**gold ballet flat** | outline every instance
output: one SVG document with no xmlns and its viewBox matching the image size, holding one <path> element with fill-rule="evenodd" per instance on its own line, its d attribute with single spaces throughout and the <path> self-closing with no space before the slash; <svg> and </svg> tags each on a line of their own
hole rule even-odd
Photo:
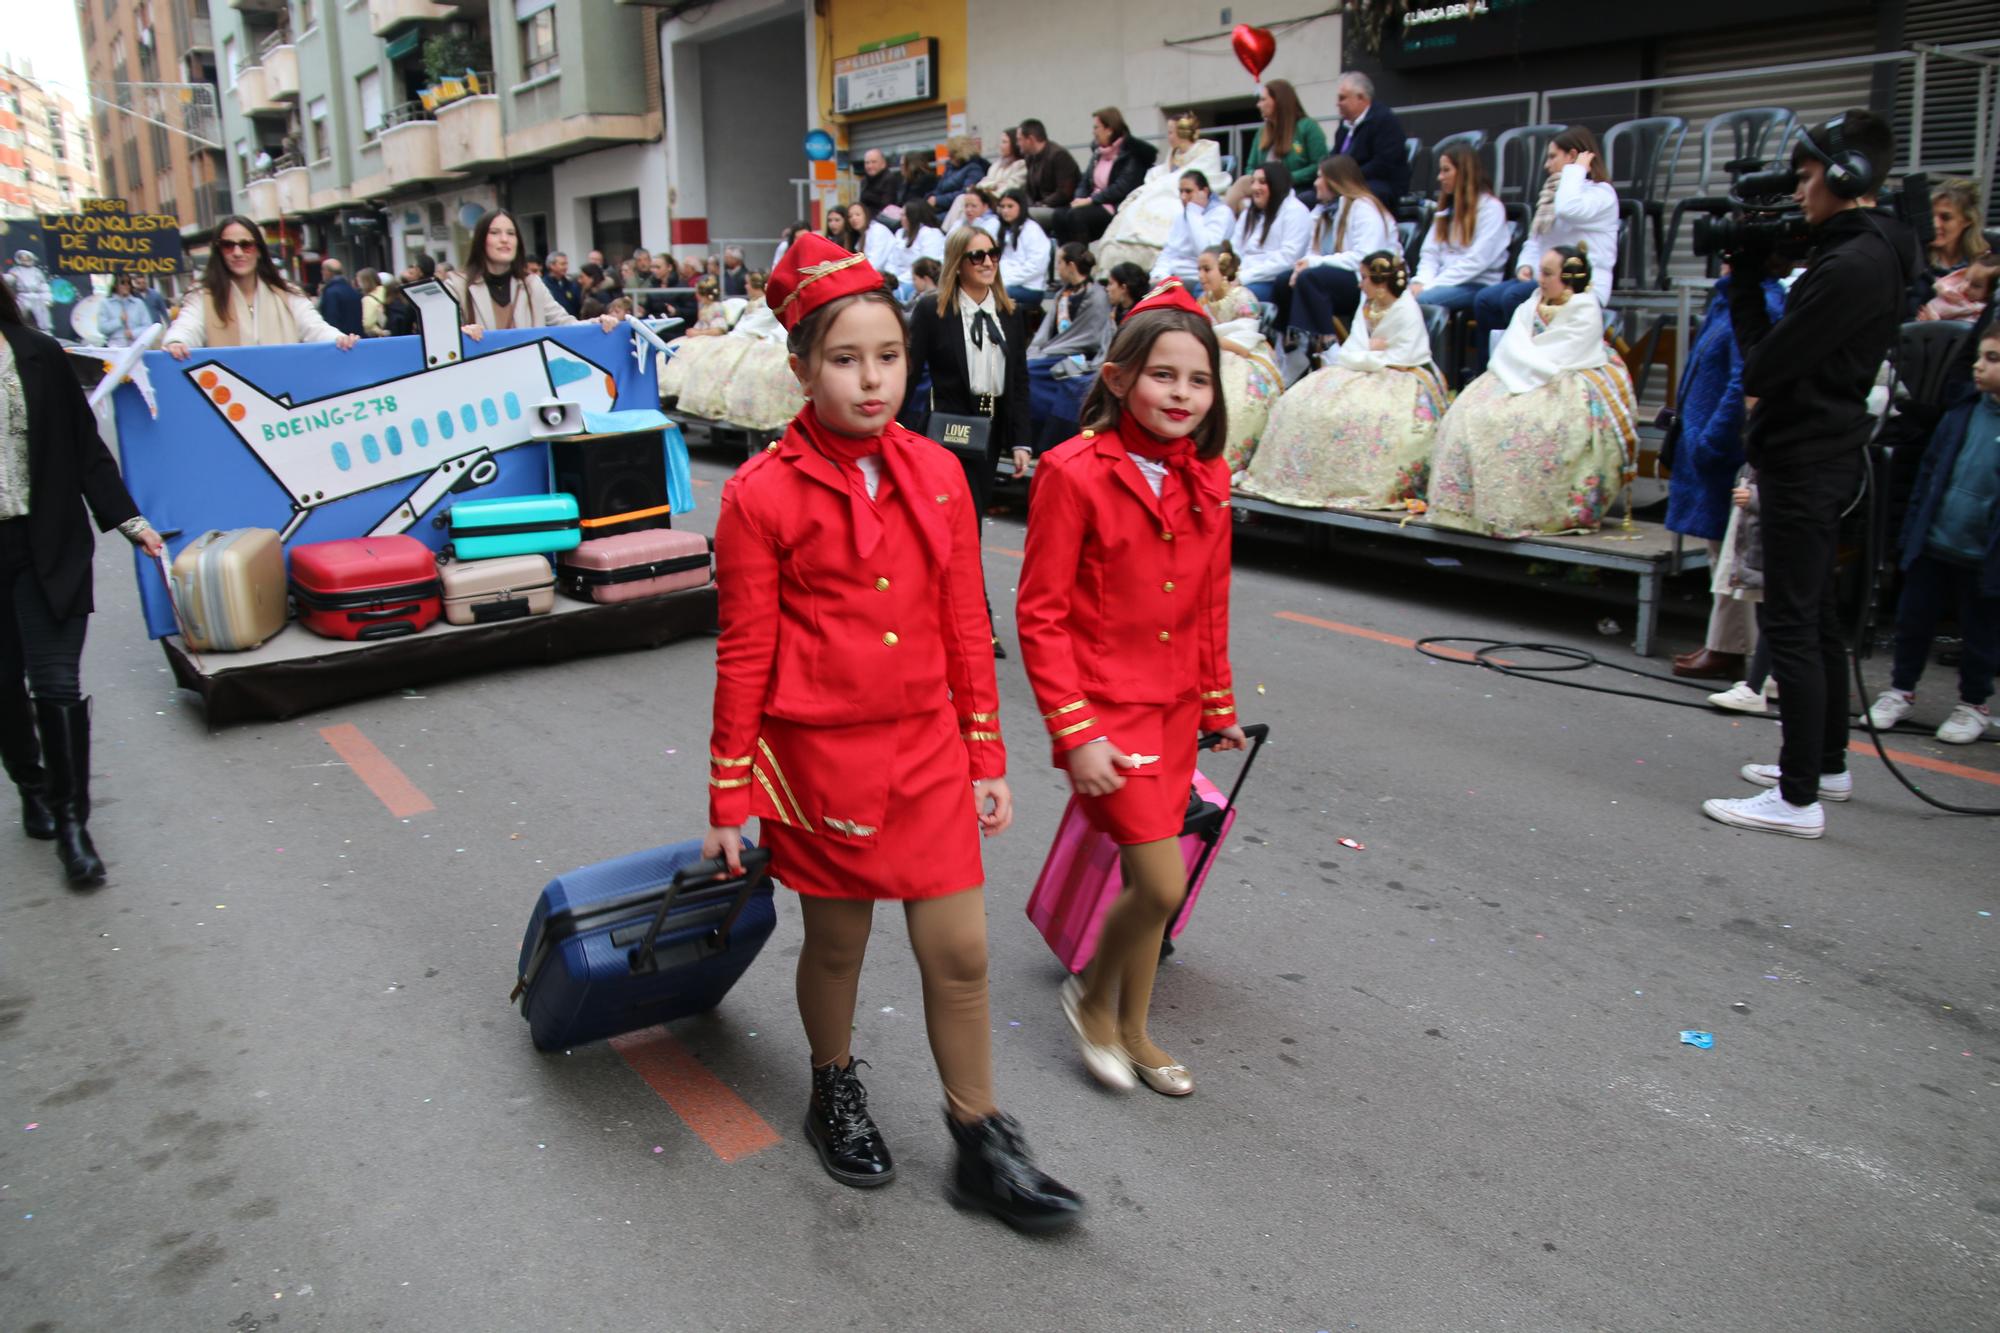
<svg viewBox="0 0 2000 1333">
<path fill-rule="evenodd" d="M 1175 1064 L 1159 1067 L 1148 1067 L 1133 1060 L 1132 1067 L 1138 1078 L 1154 1091 L 1166 1096 L 1179 1097 L 1190 1095 L 1194 1090 L 1194 1082 L 1190 1070 L 1183 1065 Z"/>
<path fill-rule="evenodd" d="M 1128 1091 L 1136 1087 L 1129 1055 L 1117 1043 L 1101 1044 L 1092 1042 L 1085 1034 L 1081 1023 L 1080 1006 L 1084 988 L 1081 979 L 1073 976 L 1065 981 L 1061 990 L 1061 1006 L 1078 1046 L 1079 1052 L 1088 1071 L 1098 1082 L 1115 1091 Z"/>
</svg>

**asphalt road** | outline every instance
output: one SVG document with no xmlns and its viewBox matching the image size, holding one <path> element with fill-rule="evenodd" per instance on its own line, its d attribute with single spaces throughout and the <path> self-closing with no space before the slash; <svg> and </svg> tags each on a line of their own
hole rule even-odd
<svg viewBox="0 0 2000 1333">
<path fill-rule="evenodd" d="M 1749 793 L 1735 767 L 1775 756 L 1775 725 L 1536 685 L 1422 657 L 1390 640 L 1448 633 L 1569 641 L 1629 661 L 1594 622 L 1630 611 L 1553 584 L 1492 580 L 1510 561 L 1443 569 L 1249 534 L 1240 546 L 1233 647 L 1245 717 L 1274 726 L 1236 829 L 1157 995 L 1155 1035 L 1196 1070 L 1194 1098 L 1104 1094 L 1082 1075 L 1056 1005 L 1057 966 L 1020 912 L 1066 795 L 1044 752 L 1018 655 L 1001 670 L 1019 818 L 989 852 L 995 1042 L 1001 1090 L 1046 1166 L 1088 1194 L 1093 1214 L 1074 1234 L 1034 1241 L 951 1209 L 940 1191 L 949 1156 L 900 914 L 884 911 L 864 978 L 856 1045 L 902 1178 L 875 1194 L 831 1183 L 800 1135 L 807 1057 L 791 999 L 800 918 L 786 894 L 767 954 L 714 1014 L 679 1024 L 655 1055 L 691 1054 L 734 1096 L 682 1096 L 697 1121 L 742 1102 L 780 1141 L 728 1161 L 616 1050 L 537 1055 L 507 998 L 527 910 L 551 873 L 700 831 L 713 651 L 709 641 L 457 681 L 293 721 L 210 731 L 140 634 L 127 556 L 106 543 L 85 677 L 97 701 L 97 832 L 113 881 L 90 895 L 64 889 L 47 846 L 0 835 L 0 1325 L 9 1330 L 1196 1329 L 1351 1330 L 1990 1330 L 2000 1325 L 1998 825 L 1928 811 L 1869 759 L 1819 844 L 1730 831 L 1699 816 L 1702 797 Z M 400 819 L 333 754 L 319 729 L 355 723 L 437 807 Z M 2000 750 L 1897 737 L 1897 749 L 1976 771 L 1913 774 L 1948 798 L 2000 805 Z M 1019 526 L 995 520 L 987 571 L 996 610 L 1011 612 Z M 1691 601 L 1666 625 L 1670 648 L 1699 635 Z M 725 465 L 699 461 L 705 526 Z M 1713 1050 L 1680 1045 L 1680 1029 L 1713 1031 Z M 738 1120 L 724 1142 L 755 1143 L 757 1124 Z M 1942 673 L 1919 715 L 1938 720 Z"/>
</svg>

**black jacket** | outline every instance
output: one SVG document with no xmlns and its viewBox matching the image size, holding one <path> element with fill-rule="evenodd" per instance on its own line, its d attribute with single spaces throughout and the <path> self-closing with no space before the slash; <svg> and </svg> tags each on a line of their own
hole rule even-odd
<svg viewBox="0 0 2000 1333">
<path fill-rule="evenodd" d="M 558 278 L 544 272 L 542 276 L 543 282 L 553 299 L 572 317 L 579 314 L 583 297 L 581 286 L 576 278 L 568 275 Z"/>
<path fill-rule="evenodd" d="M 341 332 L 359 336 L 364 332 L 361 294 L 344 276 L 336 276 L 323 284 L 318 305 L 320 313 L 326 321 Z"/>
<path fill-rule="evenodd" d="M 1329 153 L 1349 155 L 1356 160 L 1370 189 L 1393 211 L 1409 189 L 1411 172 L 1406 135 L 1394 111 L 1380 104 L 1372 104 L 1349 142 L 1349 132 L 1342 126 L 1329 135 Z"/>
<path fill-rule="evenodd" d="M 94 516 L 99 530 L 108 531 L 139 514 L 104 441 L 65 351 L 53 338 L 20 325 L 0 325 L 0 333 L 11 346 L 23 385 L 28 415 L 30 511 L 26 518 L 35 574 L 55 616 L 65 619 L 93 611 L 92 560 L 95 542 L 89 521 Z"/>
<path fill-rule="evenodd" d="M 1032 205 L 1066 209 L 1073 204 L 1081 177 L 1080 169 L 1074 157 L 1064 148 L 1050 142 L 1042 151 L 1027 158 L 1026 190 Z"/>
<path fill-rule="evenodd" d="M 1147 173 L 1158 157 L 1158 151 L 1151 143 L 1127 134 L 1115 159 L 1106 186 L 1088 196 L 1093 203 L 1115 207 L 1144 182 Z"/>
<path fill-rule="evenodd" d="M 1834 215 L 1815 230 L 1807 268 L 1789 292 L 1781 320 L 1770 321 L 1756 264 L 1738 263 L 1730 287 L 1731 317 L 1744 360 L 1742 391 L 1758 403 L 1747 418 L 1745 456 L 1762 473 L 1824 461 L 1863 447 L 1872 429 L 1866 401 L 1884 359 L 1898 337 L 1911 253 L 1897 225 L 1862 210 L 1848 209 Z"/>
<path fill-rule="evenodd" d="M 1967 383 L 1954 387 L 1955 403 L 1942 418 L 1924 454 L 1906 515 L 1899 548 L 1900 568 L 1908 570 L 1926 551 L 1929 532 L 1935 522 L 1967 436 L 1968 424 L 1981 395 Z M 1985 560 L 1976 573 L 1981 597 L 2000 598 L 2000 513 L 1989 522 Z"/>
<path fill-rule="evenodd" d="M 903 177 L 896 166 L 886 166 L 881 174 L 871 177 L 862 172 L 858 198 L 868 209 L 871 218 L 883 209 L 892 205 L 899 205 L 904 201 Z"/>
<path fill-rule="evenodd" d="M 906 425 L 929 411 L 952 414 L 972 413 L 976 405 L 970 387 L 963 322 L 956 311 L 940 316 L 935 298 L 920 301 L 911 316 L 908 379 L 913 391 L 925 372 L 929 372 L 930 391 L 927 403 L 907 400 L 901 415 Z M 1032 447 L 1026 352 L 1029 339 L 1018 307 L 998 316 L 1006 351 L 1005 384 L 993 417 L 992 447 L 1003 450 Z"/>
</svg>

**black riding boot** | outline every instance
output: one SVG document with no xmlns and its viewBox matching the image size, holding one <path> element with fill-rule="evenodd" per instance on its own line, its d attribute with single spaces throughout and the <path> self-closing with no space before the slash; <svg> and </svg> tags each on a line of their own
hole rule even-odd
<svg viewBox="0 0 2000 1333">
<path fill-rule="evenodd" d="M 1085 1211 L 1081 1197 L 1034 1166 L 1019 1125 L 1001 1112 L 967 1125 L 951 1119 L 947 1112 L 947 1122 L 958 1151 L 948 1195 L 960 1207 L 981 1209 L 1018 1230 L 1037 1233 L 1058 1230 L 1075 1223 Z"/>
<path fill-rule="evenodd" d="M 48 802 L 47 777 L 42 765 L 41 747 L 37 734 L 34 709 L 23 683 L 17 679 L 11 682 L 0 682 L 0 759 L 8 776 L 17 787 L 21 800 L 23 830 L 28 837 L 45 840 L 54 838 L 56 829 L 55 820 Z"/>
<path fill-rule="evenodd" d="M 101 885 L 107 873 L 86 829 L 89 813 L 90 700 L 84 699 L 69 703 L 36 702 L 35 707 L 47 764 L 49 798 L 55 821 L 56 851 L 72 886 Z"/>
<path fill-rule="evenodd" d="M 880 1132 L 868 1114 L 866 1092 L 855 1071 L 860 1062 L 850 1059 L 846 1067 L 831 1065 L 812 1069 L 813 1090 L 806 1117 L 806 1131 L 827 1172 L 842 1183 L 863 1189 L 888 1184 L 894 1177 L 893 1161 Z"/>
</svg>

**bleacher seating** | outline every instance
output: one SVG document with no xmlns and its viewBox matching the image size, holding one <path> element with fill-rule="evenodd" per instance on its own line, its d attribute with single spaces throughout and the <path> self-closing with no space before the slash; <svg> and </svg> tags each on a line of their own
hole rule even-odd
<svg viewBox="0 0 2000 1333">
<path fill-rule="evenodd" d="M 1690 211 L 1715 213 L 1727 207 L 1725 189 L 1738 176 L 1777 160 L 1799 123 L 1793 112 L 1783 107 L 1742 108 L 1713 117 L 1704 128 L 1695 196 L 1676 201 L 1667 234 L 1658 258 L 1657 285 L 1664 290 L 1669 284 L 1671 259 L 1685 215 Z M 1719 148 L 1725 134 L 1730 139 L 1727 150 Z M 1710 275 L 1717 269 L 1711 260 Z"/>
<path fill-rule="evenodd" d="M 1618 275 L 1619 285 L 1642 286 L 1647 277 L 1646 244 L 1649 225 L 1654 252 L 1666 256 L 1666 205 L 1673 192 L 1673 183 L 1688 126 L 1684 117 L 1660 116 L 1623 121 L 1611 126 L 1603 138 L 1606 171 L 1619 194 L 1621 215 Z"/>
<path fill-rule="evenodd" d="M 1535 201 L 1545 178 L 1544 161 L 1549 144 L 1570 127 L 1562 124 L 1538 124 L 1512 128 L 1502 132 L 1494 142 L 1494 173 L 1495 193 L 1505 203 Z"/>
</svg>

